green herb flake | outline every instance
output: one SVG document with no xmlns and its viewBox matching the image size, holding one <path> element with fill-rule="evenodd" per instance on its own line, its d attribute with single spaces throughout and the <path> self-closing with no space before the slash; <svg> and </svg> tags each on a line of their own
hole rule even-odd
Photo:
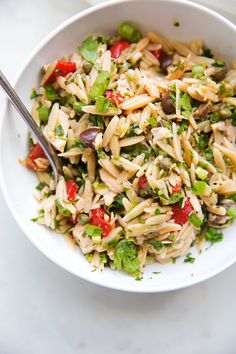
<svg viewBox="0 0 236 354">
<path fill-rule="evenodd" d="M 68 217 L 72 214 L 71 213 L 69 210 L 62 207 L 59 202 L 57 198 L 55 201 L 55 205 L 56 204 L 58 210 L 58 214 L 61 215 L 66 216 L 64 217 Z"/>
<path fill-rule="evenodd" d="M 111 104 L 111 101 L 108 99 L 102 96 L 96 99 L 96 106 L 95 106 L 97 111 L 100 112 L 108 112 L 109 108 Z"/>
<path fill-rule="evenodd" d="M 235 207 L 231 207 L 227 209 L 227 215 L 233 218 L 234 219 L 236 219 L 236 208 Z"/>
<path fill-rule="evenodd" d="M 202 134 L 198 136 L 197 139 L 197 144 L 199 148 L 199 149 L 204 150 L 208 144 L 209 138 L 210 137 L 206 134 Z"/>
<path fill-rule="evenodd" d="M 132 239 L 127 238 L 120 241 L 119 242 L 116 246 L 114 256 L 114 264 L 116 269 L 120 270 L 124 269 L 127 272 L 132 275 L 136 278 L 138 278 L 140 274 L 140 262 L 138 258 L 137 257 L 138 250 L 138 246 L 135 245 Z"/>
<path fill-rule="evenodd" d="M 119 25 L 118 32 L 119 36 L 129 41 L 130 42 L 137 42 L 142 38 L 142 34 L 141 33 L 134 23 L 128 21 L 124 21 Z"/>
<path fill-rule="evenodd" d="M 54 101 L 58 100 L 59 99 L 59 95 L 56 92 L 53 86 L 49 85 L 50 86 L 46 86 L 45 89 L 46 94 L 48 99 L 53 102 Z"/>
<path fill-rule="evenodd" d="M 85 104 L 79 101 L 74 101 L 73 104 L 73 110 L 77 113 L 82 113 L 82 109 L 85 105 Z"/>
<path fill-rule="evenodd" d="M 233 126 L 236 126 L 236 111 L 235 109 L 232 113 L 231 118 L 232 119 L 231 122 Z"/>
<path fill-rule="evenodd" d="M 147 241 L 147 244 L 153 247 L 158 251 L 160 251 L 164 246 L 164 245 L 161 241 L 157 240 L 149 240 L 151 241 Z"/>
<path fill-rule="evenodd" d="M 97 152 L 97 155 L 99 159 L 107 159 L 108 157 L 108 155 L 101 149 L 100 148 Z"/>
<path fill-rule="evenodd" d="M 35 188 L 37 189 L 35 190 L 42 191 L 43 189 L 46 185 L 44 182 L 40 182 Z"/>
<path fill-rule="evenodd" d="M 175 27 L 179 27 L 180 26 L 180 22 L 178 20 L 174 20 L 173 24 Z"/>
<path fill-rule="evenodd" d="M 184 263 L 192 263 L 192 265 L 195 261 L 195 258 L 193 257 L 191 253 L 188 253 L 185 258 L 184 261 Z"/>
<path fill-rule="evenodd" d="M 199 196 L 204 194 L 206 189 L 207 183 L 203 181 L 194 181 L 194 184 L 192 190 L 194 194 L 199 195 Z"/>
<path fill-rule="evenodd" d="M 63 136 L 64 132 L 63 127 L 61 125 L 57 125 L 59 126 L 56 126 L 55 130 L 54 130 L 56 135 L 59 136 Z"/>
<path fill-rule="evenodd" d="M 203 168 L 200 166 L 198 166 L 195 171 L 195 172 L 199 179 L 200 178 L 202 180 L 206 180 L 208 177 L 208 171 Z"/>
<path fill-rule="evenodd" d="M 49 109 L 47 107 L 41 106 L 37 108 L 39 118 L 41 122 L 46 122 L 48 121 L 49 113 Z"/>
<path fill-rule="evenodd" d="M 39 95 L 34 89 L 31 94 L 30 99 L 34 99 L 38 97 Z"/>
<path fill-rule="evenodd" d="M 198 216 L 195 213 L 191 213 L 189 216 L 189 220 L 191 224 L 195 226 L 196 228 L 200 228 L 202 224 L 202 222 Z"/>
<path fill-rule="evenodd" d="M 225 66 L 225 62 L 221 60 L 216 60 L 212 65 L 212 66 L 217 67 L 224 67 Z"/>
<path fill-rule="evenodd" d="M 83 225 L 87 223 L 90 219 L 90 217 L 86 214 L 83 213 L 79 215 L 78 218 L 78 223 L 81 225 Z"/>
<path fill-rule="evenodd" d="M 83 41 L 82 46 L 78 48 L 78 49 L 80 53 L 86 61 L 90 62 L 90 63 L 94 64 L 97 58 L 98 43 L 97 39 L 95 39 L 91 36 L 89 36 Z"/>
<path fill-rule="evenodd" d="M 210 115 L 210 120 L 212 124 L 219 122 L 221 118 L 220 115 L 220 113 L 219 112 L 215 112 Z"/>
<path fill-rule="evenodd" d="M 205 235 L 206 240 L 211 242 L 212 243 L 221 242 L 223 239 L 223 233 L 220 231 L 212 227 L 208 227 L 208 228 Z"/>
<path fill-rule="evenodd" d="M 183 94 L 182 94 L 178 104 L 179 109 L 181 109 L 183 115 L 187 118 L 189 118 L 191 114 L 192 111 L 191 100 L 190 96 L 186 93 L 185 93 Z"/>
<path fill-rule="evenodd" d="M 99 127 L 102 131 L 104 128 L 104 123 L 102 117 L 103 116 L 98 115 L 94 115 L 90 114 L 89 117 L 90 124 L 91 123 L 95 126 Z"/>
<path fill-rule="evenodd" d="M 188 123 L 184 120 L 180 125 L 177 131 L 177 134 L 180 135 L 185 131 L 188 129 Z"/>
<path fill-rule="evenodd" d="M 204 66 L 200 64 L 196 64 L 198 65 L 194 65 L 192 68 L 192 75 L 194 78 L 198 78 L 199 80 L 204 74 Z"/>
<path fill-rule="evenodd" d="M 110 75 L 109 73 L 104 71 L 100 71 L 98 74 L 96 79 L 90 90 L 89 94 L 89 98 L 93 100 L 101 96 L 103 96 L 107 88 L 110 81 Z"/>
<path fill-rule="evenodd" d="M 103 231 L 101 227 L 92 225 L 87 225 L 85 228 L 86 235 L 90 237 L 94 237 L 101 236 L 102 232 Z"/>
<path fill-rule="evenodd" d="M 202 56 L 210 58 L 213 58 L 213 55 L 210 49 L 208 48 L 204 48 L 203 51 Z"/>
<path fill-rule="evenodd" d="M 147 119 L 147 123 L 154 127 L 157 126 L 157 121 L 155 117 L 150 117 L 148 118 Z"/>
</svg>

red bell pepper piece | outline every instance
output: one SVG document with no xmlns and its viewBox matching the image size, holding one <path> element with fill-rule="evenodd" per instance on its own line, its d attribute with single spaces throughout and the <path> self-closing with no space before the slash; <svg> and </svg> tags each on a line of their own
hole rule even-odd
<svg viewBox="0 0 236 354">
<path fill-rule="evenodd" d="M 57 77 L 60 76 L 65 76 L 69 73 L 77 71 L 76 70 L 76 63 L 72 62 L 58 61 L 60 60 L 58 60 L 54 70 L 47 80 L 45 84 L 46 86 L 55 82 Z"/>
<path fill-rule="evenodd" d="M 102 236 L 107 236 L 110 232 L 112 227 L 110 221 L 110 219 L 108 215 L 104 210 L 104 209 L 100 207 L 101 208 L 92 209 L 90 213 L 90 224 L 101 227 L 103 231 L 102 232 Z"/>
<path fill-rule="evenodd" d="M 26 166 L 31 169 L 35 171 L 40 171 L 43 170 L 39 168 L 35 162 L 36 159 L 39 158 L 46 158 L 46 156 L 43 150 L 39 144 L 34 144 L 36 145 L 33 145 L 26 159 Z"/>
<path fill-rule="evenodd" d="M 192 212 L 194 208 L 193 207 L 189 200 L 190 199 L 186 199 L 185 203 L 183 207 L 184 208 L 180 208 L 179 203 L 174 204 L 172 208 L 173 213 L 173 217 L 174 221 L 178 224 L 183 225 L 188 221 L 190 213 Z"/>
<path fill-rule="evenodd" d="M 73 180 L 70 180 L 66 181 L 67 196 L 69 201 L 75 200 L 76 196 L 76 194 L 79 188 L 75 181 Z"/>
<path fill-rule="evenodd" d="M 117 107 L 118 106 L 123 103 L 123 99 L 120 93 L 116 93 L 112 91 L 106 91 L 105 95 L 106 97 L 106 98 L 110 99 L 113 105 Z"/>
<path fill-rule="evenodd" d="M 119 40 L 110 47 L 111 57 L 115 59 L 116 59 L 121 55 L 122 51 L 129 47 L 130 45 L 130 43 L 128 41 L 124 40 L 120 39 L 122 40 Z"/>
</svg>

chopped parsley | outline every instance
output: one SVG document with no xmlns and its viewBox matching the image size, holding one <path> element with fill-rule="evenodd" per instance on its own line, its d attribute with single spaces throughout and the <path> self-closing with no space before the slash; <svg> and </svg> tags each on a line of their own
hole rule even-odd
<svg viewBox="0 0 236 354">
<path fill-rule="evenodd" d="M 191 213 L 189 216 L 189 220 L 191 224 L 193 224 L 196 228 L 200 228 L 202 224 L 202 222 L 198 216 L 194 213 Z"/>
<path fill-rule="evenodd" d="M 111 105 L 111 101 L 108 99 L 102 96 L 96 99 L 96 110 L 99 112 L 108 112 L 110 105 Z"/>
<path fill-rule="evenodd" d="M 49 114 L 49 110 L 48 108 L 44 106 L 41 106 L 37 108 L 39 118 L 41 122 L 47 122 L 48 120 Z"/>
<path fill-rule="evenodd" d="M 31 94 L 30 99 L 34 99 L 38 97 L 39 95 L 34 89 Z"/>
<path fill-rule="evenodd" d="M 44 182 L 40 182 L 35 188 L 37 189 L 35 190 L 42 191 L 43 189 L 46 185 Z"/>
<path fill-rule="evenodd" d="M 100 71 L 95 81 L 90 90 L 89 94 L 89 98 L 93 100 L 99 97 L 104 95 L 105 92 L 110 81 L 110 75 L 108 72 L 104 71 Z"/>
<path fill-rule="evenodd" d="M 53 86 L 49 85 L 50 86 L 46 86 L 45 89 L 46 94 L 48 99 L 51 101 L 55 101 L 59 99 L 59 96 L 56 92 Z"/>
<path fill-rule="evenodd" d="M 85 231 L 87 236 L 92 237 L 94 237 L 101 236 L 102 232 L 103 231 L 101 227 L 92 225 L 88 225 L 86 226 L 85 227 Z"/>
<path fill-rule="evenodd" d="M 98 115 L 94 115 L 90 114 L 89 117 L 90 124 L 91 123 L 95 126 L 99 127 L 102 131 L 104 128 L 104 123 L 102 117 L 103 116 Z"/>
<path fill-rule="evenodd" d="M 150 117 L 148 118 L 147 119 L 147 123 L 154 127 L 157 126 L 157 121 L 155 117 Z"/>
<path fill-rule="evenodd" d="M 140 272 L 140 262 L 138 258 L 137 257 L 138 250 L 138 246 L 135 245 L 132 239 L 126 238 L 118 242 L 115 249 L 114 258 L 114 263 L 115 267 L 118 271 L 123 269 L 127 272 L 135 277 L 136 279 L 139 278 Z"/>
<path fill-rule="evenodd" d="M 206 240 L 211 241 L 209 242 L 214 243 L 219 242 L 223 240 L 223 233 L 220 231 L 212 227 L 208 227 L 208 228 L 205 235 Z"/>
<path fill-rule="evenodd" d="M 97 58 L 98 43 L 97 39 L 95 39 L 91 36 L 89 36 L 83 41 L 82 46 L 78 48 L 79 51 L 83 58 L 87 61 L 93 64 L 94 64 Z"/>
<path fill-rule="evenodd" d="M 225 66 L 225 62 L 221 60 L 216 60 L 212 65 L 212 66 L 217 67 L 224 67 Z"/>
<path fill-rule="evenodd" d="M 208 48 L 204 48 L 203 51 L 202 56 L 210 58 L 213 58 L 213 55 L 210 49 Z"/>
<path fill-rule="evenodd" d="M 188 253 L 185 258 L 184 261 L 184 263 L 192 263 L 192 265 L 195 261 L 195 258 L 193 257 L 191 253 Z"/>
<path fill-rule="evenodd" d="M 58 136 L 63 136 L 64 132 L 63 127 L 61 125 L 57 125 L 59 126 L 56 126 L 55 130 L 55 134 Z"/>
</svg>

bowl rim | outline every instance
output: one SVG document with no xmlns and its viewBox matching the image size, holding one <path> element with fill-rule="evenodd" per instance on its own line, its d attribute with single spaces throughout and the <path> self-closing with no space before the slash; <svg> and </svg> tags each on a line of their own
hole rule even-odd
<svg viewBox="0 0 236 354">
<path fill-rule="evenodd" d="M 16 210 L 10 196 L 9 196 L 7 187 L 5 183 L 1 156 L 3 155 L 2 146 L 0 143 L 0 185 L 4 198 L 9 209 L 15 220 L 23 232 L 36 248 L 51 261 L 63 269 L 76 276 L 91 283 L 115 290 L 125 291 L 139 293 L 156 293 L 176 290 L 188 287 L 197 284 L 218 274 L 236 262 L 236 256 L 223 263 L 222 265 L 208 272 L 201 276 L 176 283 L 174 283 L 170 286 L 164 286 L 157 288 L 154 283 L 152 287 L 145 288 L 134 286 L 132 282 L 125 285 L 118 283 L 111 283 L 107 280 L 100 278 L 93 278 L 87 275 L 78 269 L 76 271 L 56 258 L 52 252 L 44 249 L 36 239 L 31 237 L 25 224 L 21 219 Z M 103 3 L 92 6 L 72 16 L 60 24 L 40 41 L 39 44 L 35 46 L 21 66 L 13 80 L 13 87 L 16 86 L 27 66 L 45 44 L 49 41 L 58 33 L 74 22 L 84 17 L 101 9 L 111 7 L 117 4 L 135 1 L 142 2 L 146 0 L 110 0 Z M 186 6 L 199 9 L 211 16 L 217 18 L 236 33 L 236 25 L 222 15 L 211 9 L 202 5 L 186 0 L 154 0 L 157 2 L 165 2 L 183 4 Z M 0 121 L 0 139 L 3 133 L 3 124 L 10 104 L 5 97 L 3 100 L 2 117 Z"/>
</svg>

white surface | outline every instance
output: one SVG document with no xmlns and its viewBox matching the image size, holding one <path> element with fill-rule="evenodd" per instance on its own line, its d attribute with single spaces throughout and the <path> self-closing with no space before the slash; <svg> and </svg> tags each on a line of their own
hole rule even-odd
<svg viewBox="0 0 236 354">
<path fill-rule="evenodd" d="M 146 267 L 142 281 L 138 282 L 123 272 L 115 272 L 108 268 L 102 272 L 92 272 L 89 264 L 78 248 L 73 249 L 69 247 L 64 237 L 58 236 L 50 229 L 41 227 L 38 223 L 32 223 L 31 219 L 38 214 L 38 202 L 31 196 L 37 182 L 36 176 L 16 162 L 19 158 L 23 158 L 27 153 L 27 139 L 28 131 L 26 126 L 18 116 L 10 104 L 6 113 L 6 118 L 0 128 L 0 179 L 11 210 L 22 229 L 32 242 L 46 255 L 57 264 L 82 278 L 113 289 L 127 290 L 137 292 L 157 292 L 182 288 L 197 283 L 210 277 L 236 262 L 236 250 L 235 225 L 225 231 L 225 241 L 210 247 L 206 245 L 207 251 L 198 256 L 198 251 L 196 247 L 191 250 L 196 259 L 195 263 L 190 266 L 183 263 L 184 257 L 178 259 L 175 264 L 161 265 L 156 263 Z M 66 22 L 44 40 L 29 59 L 15 85 L 16 90 L 30 110 L 33 102 L 29 99 L 29 93 L 33 84 L 37 84 L 39 77 L 39 68 L 66 53 L 71 53 L 91 30 L 95 33 L 111 34 L 123 19 L 123 13 L 129 18 L 138 23 L 143 34 L 156 26 L 156 22 L 164 35 L 168 38 L 180 38 L 184 41 L 190 41 L 198 34 L 198 38 L 204 38 L 205 42 L 213 52 L 222 52 L 225 60 L 236 56 L 236 47 L 234 46 L 235 28 L 233 24 L 212 14 L 209 10 L 200 8 L 192 3 L 175 2 L 163 0 L 158 1 L 159 13 L 153 16 L 157 4 L 156 0 L 136 1 L 117 1 L 110 6 L 99 6 L 98 10 L 89 9 L 83 15 L 79 14 Z M 173 25 L 173 19 L 177 16 L 181 25 L 177 29 Z M 207 23 L 211 30 L 206 31 L 206 26 L 197 26 L 200 21 Z M 20 188 L 15 183 L 16 174 L 24 187 Z M 157 279 L 152 272 L 161 272 Z M 14 168 L 14 173 L 8 173 L 10 168 Z M 218 36 L 213 35 L 217 29 Z M 135 6 L 136 12 L 132 13 Z"/>
<path fill-rule="evenodd" d="M 234 337 L 234 319 L 236 314 L 235 301 L 236 286 L 234 282 L 236 265 L 210 281 L 185 290 L 166 294 L 152 295 L 143 295 L 127 294 L 104 289 L 89 284 L 70 275 L 51 263 L 32 246 L 15 223 L 1 198 L 0 233 L 0 354 L 57 353 L 129 353 L 156 353 L 158 347 L 158 353 L 220 353 L 232 354 L 236 352 L 236 343 Z M 19 5 L 16 1 L 1 2 L 0 23 L 4 30 L 0 31 L 1 55 L 0 62 L 3 69 L 12 77 L 24 58 L 43 35 L 64 19 L 77 12 L 81 4 L 77 1 L 70 1 L 70 5 L 54 1 L 49 3 L 45 0 L 41 1 L 36 10 L 32 1 L 22 0 Z M 46 7 L 48 12 L 47 17 L 43 14 Z"/>
</svg>

